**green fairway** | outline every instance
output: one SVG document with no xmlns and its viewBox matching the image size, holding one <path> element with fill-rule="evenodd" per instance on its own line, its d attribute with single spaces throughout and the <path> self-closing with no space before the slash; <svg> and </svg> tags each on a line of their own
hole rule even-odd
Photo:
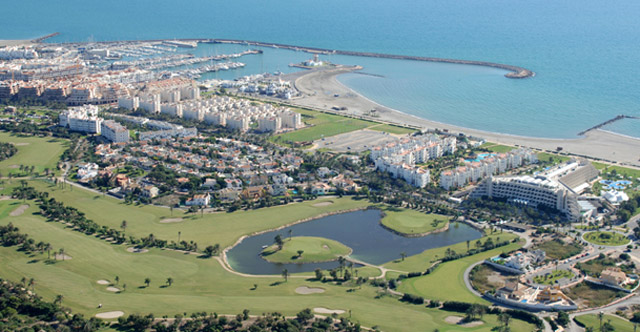
<svg viewBox="0 0 640 332">
<path fill-rule="evenodd" d="M 376 131 L 380 131 L 393 134 L 400 134 L 398 135 L 411 134 L 416 132 L 419 130 L 415 129 L 402 127 L 388 124 L 383 124 L 379 125 L 375 125 L 371 127 L 367 128 Z"/>
<path fill-rule="evenodd" d="M 623 235 L 615 232 L 599 231 L 592 232 L 584 233 L 583 237 L 585 240 L 593 244 L 599 245 L 612 246 L 619 246 L 626 245 L 630 243 L 630 239 Z"/>
<path fill-rule="evenodd" d="M 607 314 L 603 318 L 602 323 L 610 323 L 614 329 L 614 331 L 634 331 L 633 323 L 616 316 Z M 584 315 L 576 316 L 575 320 L 583 326 L 593 328 L 594 331 L 599 331 L 600 327 L 600 320 L 597 314 L 588 314 Z"/>
<path fill-rule="evenodd" d="M 434 309 L 402 303 L 392 296 L 377 297 L 378 289 L 365 284 L 360 290 L 352 283 L 337 285 L 292 277 L 286 282 L 279 276 L 252 278 L 244 277 L 226 272 L 215 258 L 202 259 L 197 256 L 169 250 L 152 249 L 146 253 L 128 253 L 125 246 L 109 244 L 94 237 L 70 230 L 60 223 L 47 222 L 38 215 L 35 207 L 29 208 L 23 215 L 12 217 L 6 214 L 23 203 L 14 201 L 1 201 L 0 206 L 0 225 L 12 222 L 35 240 L 49 242 L 56 249 L 63 247 L 71 259 L 50 264 L 45 263 L 46 253 L 30 255 L 17 251 L 15 247 L 0 247 L 0 276 L 16 282 L 23 277 L 35 279 L 35 291 L 50 302 L 58 293 L 64 296 L 63 305 L 88 316 L 101 312 L 121 310 L 128 314 L 137 313 L 144 314 L 152 312 L 156 317 L 201 311 L 235 314 L 249 308 L 251 314 L 277 311 L 287 315 L 292 315 L 303 309 L 320 307 L 345 310 L 354 320 L 366 326 L 377 326 L 384 331 L 415 331 L 415 326 L 425 326 L 442 331 L 462 331 L 458 326 L 448 324 L 443 320 L 452 313 Z M 489 332 L 498 324 L 494 315 L 485 315 L 485 324 L 463 330 Z M 321 287 L 326 291 L 320 294 L 304 295 L 296 293 L 295 289 L 302 286 Z M 533 331 L 533 326 L 513 319 L 512 328 L 524 331 Z M 121 289 L 119 293 L 108 291 L 107 286 Z M 100 285 L 97 280 L 106 280 L 113 285 Z M 150 278 L 150 285 L 146 287 L 144 278 Z M 170 277 L 174 282 L 169 286 L 166 281 Z M 120 282 L 114 282 L 117 275 Z"/>
<path fill-rule="evenodd" d="M 322 262 L 335 261 L 341 256 L 346 256 L 350 254 L 352 250 L 348 247 L 336 241 L 324 238 L 318 237 L 300 236 L 302 237 L 293 237 L 289 239 L 285 239 L 281 250 L 276 243 L 263 250 L 262 257 L 269 262 L 282 263 L 299 263 Z"/>
<path fill-rule="evenodd" d="M 437 214 L 428 214 L 413 210 L 407 209 L 400 209 L 392 207 L 381 207 L 381 209 L 385 215 L 381 220 L 382 225 L 389 229 L 404 235 L 415 236 L 421 235 L 441 229 L 448 225 L 448 220 L 452 218 L 449 216 Z"/>
<path fill-rule="evenodd" d="M 422 296 L 428 299 L 436 299 L 442 301 L 459 301 L 475 303 L 487 303 L 487 301 L 475 295 L 469 291 L 464 282 L 464 273 L 467 268 L 474 263 L 499 254 L 517 249 L 521 247 L 522 243 L 513 243 L 504 247 L 498 248 L 467 257 L 444 263 L 437 267 L 434 272 L 428 275 L 403 280 L 397 291 Z M 439 248 L 438 251 L 444 248 Z"/>
<path fill-rule="evenodd" d="M 174 209 L 173 213 L 167 208 L 145 205 L 129 205 L 120 200 L 89 191 L 82 188 L 64 189 L 39 181 L 33 181 L 29 183 L 40 191 L 46 191 L 53 197 L 84 212 L 87 218 L 91 219 L 100 225 L 104 225 L 118 230 L 123 220 L 127 221 L 126 233 L 138 237 L 147 236 L 152 233 L 157 238 L 177 242 L 180 231 L 181 240 L 194 241 L 202 248 L 217 243 L 223 248 L 231 245 L 243 235 L 276 228 L 299 220 L 316 216 L 320 214 L 357 208 L 363 208 L 371 204 L 367 201 L 352 199 L 348 197 L 325 199 L 334 202 L 329 205 L 317 204 L 326 200 L 320 199 L 282 206 L 229 213 L 223 212 L 207 214 L 186 214 L 180 210 Z M 161 222 L 166 219 L 172 222 Z"/>
<path fill-rule="evenodd" d="M 19 165 L 31 166 L 35 166 L 34 172 L 43 172 L 45 168 L 49 168 L 53 173 L 56 169 L 60 156 L 68 144 L 65 140 L 48 137 L 25 137 L 15 136 L 9 133 L 0 131 L 0 141 L 13 143 L 17 147 L 18 152 L 10 158 L 0 162 L 0 171 L 4 177 L 10 173 L 19 173 Z"/>
</svg>

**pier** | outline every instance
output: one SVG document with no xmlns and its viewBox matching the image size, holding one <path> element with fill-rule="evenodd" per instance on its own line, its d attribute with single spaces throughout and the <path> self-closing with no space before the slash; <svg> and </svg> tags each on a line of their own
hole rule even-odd
<svg viewBox="0 0 640 332">
<path fill-rule="evenodd" d="M 47 39 L 52 38 L 59 35 L 60 34 L 59 32 L 55 32 L 32 40 L 33 43 L 40 43 Z"/>
<path fill-rule="evenodd" d="M 531 77 L 536 74 L 532 71 L 521 67 L 505 64 L 496 63 L 481 61 L 440 58 L 401 55 L 386 54 L 382 53 L 364 52 L 325 49 L 321 48 L 307 47 L 275 43 L 269 43 L 254 41 L 223 39 L 211 39 L 202 42 L 229 44 L 235 44 L 252 45 L 264 47 L 279 48 L 318 54 L 333 54 L 392 59 L 421 61 L 456 64 L 475 65 L 503 69 L 510 72 L 504 76 L 508 78 L 519 79 Z"/>
<path fill-rule="evenodd" d="M 583 131 L 577 134 L 580 136 L 582 136 L 589 132 L 593 130 L 599 129 L 605 126 L 620 120 L 627 119 L 640 119 L 640 117 L 636 116 L 622 115 L 618 115 L 618 116 L 596 125 Z"/>
</svg>

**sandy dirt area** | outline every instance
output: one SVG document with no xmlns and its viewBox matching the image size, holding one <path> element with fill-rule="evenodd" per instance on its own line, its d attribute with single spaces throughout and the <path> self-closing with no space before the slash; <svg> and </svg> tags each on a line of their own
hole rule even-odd
<svg viewBox="0 0 640 332">
<path fill-rule="evenodd" d="M 145 253 L 149 251 L 148 249 L 142 249 L 133 247 L 129 247 L 128 249 L 127 247 L 127 251 L 131 253 Z"/>
<path fill-rule="evenodd" d="M 109 285 L 110 283 L 109 281 L 105 280 L 99 280 L 98 279 L 97 284 L 102 285 Z"/>
<path fill-rule="evenodd" d="M 124 315 L 124 312 L 120 311 L 113 311 L 109 312 L 105 312 L 96 314 L 95 317 L 103 319 L 114 319 L 120 317 Z"/>
<path fill-rule="evenodd" d="M 64 260 L 69 260 L 73 259 L 73 257 L 66 254 L 60 255 L 62 254 L 56 253 L 54 254 L 53 255 L 54 259 L 57 260 L 63 261 Z"/>
<path fill-rule="evenodd" d="M 315 309 L 314 307 L 314 312 L 322 314 L 341 314 L 345 312 L 344 310 L 338 310 L 340 309 L 334 310 L 333 310 L 321 307 L 316 307 Z"/>
<path fill-rule="evenodd" d="M 328 206 L 334 204 L 334 202 L 332 201 L 323 201 L 325 202 L 321 202 L 313 204 L 312 206 L 317 207 L 321 207 Z"/>
<path fill-rule="evenodd" d="M 173 223 L 182 222 L 183 220 L 183 218 L 170 218 L 166 219 L 160 220 L 160 223 Z"/>
<path fill-rule="evenodd" d="M 475 321 L 468 323 L 461 324 L 463 317 L 457 316 L 447 316 L 444 321 L 450 324 L 454 324 L 465 327 L 475 327 L 484 324 L 484 322 L 480 321 Z"/>
<path fill-rule="evenodd" d="M 31 144 L 26 142 L 22 142 L 20 143 L 14 143 L 15 146 L 25 146 Z"/>
<path fill-rule="evenodd" d="M 25 205 L 27 204 L 23 205 L 22 205 L 17 208 L 10 213 L 10 216 L 19 216 L 23 214 L 25 210 L 29 208 L 29 205 Z"/>
<path fill-rule="evenodd" d="M 109 286 L 111 287 L 107 287 L 106 290 L 112 292 L 119 292 L 120 290 L 120 289 L 115 287 Z"/>
<path fill-rule="evenodd" d="M 309 294 L 324 293 L 325 291 L 324 289 L 320 288 L 315 288 L 304 286 L 302 286 L 295 289 L 295 291 L 296 293 L 305 295 Z"/>
</svg>

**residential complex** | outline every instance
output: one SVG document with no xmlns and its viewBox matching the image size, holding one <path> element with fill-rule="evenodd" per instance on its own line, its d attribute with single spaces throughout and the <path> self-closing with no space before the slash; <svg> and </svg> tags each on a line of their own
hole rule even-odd
<svg viewBox="0 0 640 332">
<path fill-rule="evenodd" d="M 83 105 L 85 106 L 71 108 L 71 109 L 62 111 L 59 115 L 59 125 L 72 131 L 101 134 L 101 126 L 103 119 L 98 116 L 98 107 L 91 105 Z"/>
<path fill-rule="evenodd" d="M 456 149 L 456 139 L 452 137 L 441 138 L 434 135 L 426 135 L 422 136 L 405 138 L 397 142 L 387 144 L 380 146 L 372 147 L 370 157 L 374 163 L 377 170 L 391 173 L 392 177 L 402 178 L 410 184 L 420 188 L 425 187 L 430 181 L 430 173 L 428 169 L 416 165 L 430 160 L 442 157 L 445 154 L 453 154 Z"/>
<path fill-rule="evenodd" d="M 101 127 L 101 135 L 105 137 L 108 140 L 114 143 L 125 143 L 129 141 L 129 130 L 115 121 L 111 120 L 107 120 L 102 122 Z"/>
<path fill-rule="evenodd" d="M 537 156 L 533 151 L 524 148 L 520 148 L 506 153 L 502 153 L 494 155 L 490 154 L 484 155 L 482 159 L 468 160 L 463 160 L 464 165 L 451 170 L 443 171 L 440 175 L 440 186 L 447 190 L 464 186 L 471 182 L 476 182 L 484 178 L 494 175 L 503 173 L 511 169 L 519 167 L 523 165 L 537 162 Z"/>
</svg>

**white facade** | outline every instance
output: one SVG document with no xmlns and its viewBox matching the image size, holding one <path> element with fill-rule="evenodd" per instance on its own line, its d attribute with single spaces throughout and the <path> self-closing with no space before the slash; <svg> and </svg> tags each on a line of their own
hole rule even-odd
<svg viewBox="0 0 640 332">
<path fill-rule="evenodd" d="M 98 107 L 91 105 L 84 105 L 86 106 L 77 107 L 64 111 L 59 114 L 59 125 L 63 127 L 68 127 L 72 131 L 92 133 L 101 133 L 101 128 L 102 118 L 98 117 Z"/>
<path fill-rule="evenodd" d="M 270 117 L 268 118 L 262 118 L 258 120 L 258 130 L 261 132 L 275 132 L 279 131 L 282 127 L 282 122 L 281 118 L 277 117 Z"/>
<path fill-rule="evenodd" d="M 110 141 L 114 143 L 121 143 L 129 141 L 129 130 L 118 123 L 112 120 L 107 120 L 102 122 L 101 129 L 101 135 Z"/>
</svg>

